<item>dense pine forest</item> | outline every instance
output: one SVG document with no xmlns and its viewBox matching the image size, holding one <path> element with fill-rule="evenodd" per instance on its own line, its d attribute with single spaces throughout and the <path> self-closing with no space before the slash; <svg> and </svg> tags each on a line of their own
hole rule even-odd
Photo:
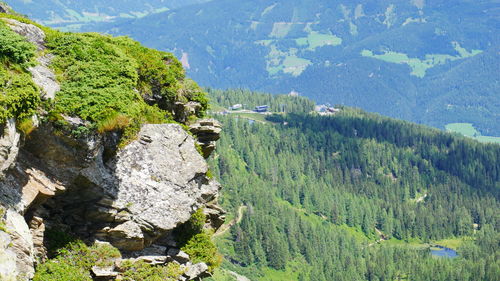
<svg viewBox="0 0 500 281">
<path fill-rule="evenodd" d="M 223 204 L 234 214 L 241 212 L 244 216 L 218 241 L 227 260 L 225 267 L 256 280 L 496 280 L 500 274 L 500 213 L 500 145 L 485 144 L 425 127 L 387 118 L 343 106 L 337 114 L 326 116 L 310 113 L 312 106 L 302 98 L 286 96 L 271 97 L 246 91 L 209 91 L 213 102 L 226 106 L 233 103 L 259 104 L 270 98 L 269 104 L 292 104 L 296 113 L 268 115 L 265 121 L 251 122 L 231 114 L 217 117 L 224 123 L 223 135 L 215 156 L 212 160 L 214 174 L 224 185 Z M 442 245 L 455 249 L 459 255 L 455 258 L 440 258 L 430 255 L 431 245 Z M 221 273 L 217 280 L 233 280 Z"/>
</svg>

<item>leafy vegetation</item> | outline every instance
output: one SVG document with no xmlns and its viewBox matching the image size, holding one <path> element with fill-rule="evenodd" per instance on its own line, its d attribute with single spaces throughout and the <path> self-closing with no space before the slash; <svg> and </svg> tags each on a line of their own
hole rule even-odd
<svg viewBox="0 0 500 281">
<path fill-rule="evenodd" d="M 229 237 L 223 237 L 220 242 L 223 253 L 232 264 L 223 267 L 257 280 L 270 280 L 286 272 L 290 280 L 494 280 L 498 274 L 498 242 L 500 238 L 498 228 L 499 188 L 500 146 L 491 144 L 485 144 L 432 129 L 367 113 L 342 106 L 340 112 L 332 116 L 293 114 L 268 117 L 275 125 L 237 120 L 230 115 L 217 117 L 223 122 L 224 129 L 216 154 L 212 161 L 214 175 L 226 186 L 221 201 L 226 208 L 234 213 L 242 205 L 249 207 L 241 222 L 232 228 Z M 440 243 L 456 246 L 459 256 L 454 259 L 440 259 L 430 256 L 428 245 Z M 297 259 L 304 259 L 302 267 L 293 267 Z M 380 242 L 380 233 L 391 240 Z M 479 230 L 475 232 L 473 224 L 477 224 Z"/>
<path fill-rule="evenodd" d="M 52 65 L 56 69 L 61 86 L 61 90 L 56 95 L 56 110 L 62 113 L 77 116 L 83 119 L 97 123 L 101 130 L 109 129 L 110 119 L 127 117 L 138 123 L 145 121 L 155 121 L 166 122 L 169 115 L 158 108 L 152 108 L 144 102 L 140 94 L 134 91 L 140 82 L 137 70 L 139 66 L 138 62 L 130 56 L 116 43 L 117 39 L 96 34 L 81 34 L 59 33 L 49 39 L 47 44 L 52 53 L 56 55 Z M 122 122 L 115 122 L 118 127 Z"/>
<path fill-rule="evenodd" d="M 87 125 L 71 129 L 71 135 L 79 137 L 96 130 L 100 133 L 111 131 L 122 131 L 121 147 L 134 138 L 143 123 L 157 123 L 174 122 L 175 103 L 196 102 L 200 104 L 195 113 L 196 117 L 202 117 L 209 106 L 203 90 L 193 81 L 186 78 L 181 64 L 172 54 L 149 49 L 126 37 L 115 38 L 94 33 L 85 33 L 75 34 L 56 31 L 35 24 L 46 33 L 46 51 L 54 55 L 51 66 L 55 71 L 62 89 L 57 93 L 55 101 L 46 102 L 45 106 L 50 116 L 70 115 L 88 121 Z M 11 118 L 21 120 L 17 127 L 28 133 L 33 129 L 28 120 L 40 105 L 39 91 L 32 81 L 30 74 L 26 71 L 26 67 L 33 65 L 37 48 L 22 36 L 10 30 L 5 23 L 0 22 L 0 60 L 3 66 L 0 70 L 0 83 L 2 90 L 0 97 L 0 124 Z M 2 17 L 15 19 L 30 24 L 34 23 L 18 15 L 2 14 Z M 60 116 L 54 119 L 63 127 L 68 126 Z"/>
<path fill-rule="evenodd" d="M 4 208 L 0 206 L 0 231 L 4 231 L 4 232 L 6 231 L 4 217 L 5 213 L 5 209 Z"/>
<path fill-rule="evenodd" d="M 176 281 L 183 272 L 179 265 L 175 263 L 170 263 L 165 266 L 152 266 L 142 261 L 140 261 L 133 263 L 129 261 L 125 261 L 122 265 L 124 271 L 122 280 L 127 281 L 147 280 L 156 281 Z"/>
<path fill-rule="evenodd" d="M 44 237 L 45 241 L 44 242 L 47 249 L 47 256 L 50 258 L 56 257 L 58 254 L 60 249 L 62 249 L 74 242 L 78 242 L 76 238 L 67 232 L 52 228 L 48 228 L 44 233 Z"/>
<path fill-rule="evenodd" d="M 211 239 L 211 235 L 207 232 L 203 232 L 195 235 L 190 239 L 188 241 L 181 249 L 189 255 L 193 263 L 203 262 L 207 264 L 210 272 L 212 272 L 215 268 L 219 267 L 222 261 L 222 256 L 218 252 L 216 246 Z"/>
<path fill-rule="evenodd" d="M 36 49 L 33 44 L 26 41 L 23 37 L 12 31 L 4 22 L 0 20 L 0 120 L 0 124 L 5 123 L 8 118 L 17 118 L 21 119 L 30 117 L 34 114 L 36 109 L 40 102 L 38 87 L 32 82 L 31 75 L 26 71 L 26 67 L 33 65 Z"/>
<path fill-rule="evenodd" d="M 89 281 L 93 280 L 90 273 L 92 266 L 106 267 L 113 265 L 116 259 L 121 258 L 120 252 L 115 248 L 109 244 L 99 243 L 89 247 L 81 241 L 77 240 L 67 243 L 67 237 L 59 233 L 54 237 L 59 244 L 57 246 L 64 245 L 64 247 L 58 249 L 54 258 L 37 266 L 34 281 L 59 281 L 63 280 L 80 281 Z M 171 263 L 165 266 L 153 266 L 141 261 L 133 262 L 129 260 L 125 260 L 120 266 L 120 270 L 123 280 L 129 281 L 138 280 L 152 280 L 150 281 L 176 280 L 183 272 L 179 264 Z M 47 233 L 53 236 L 54 233 Z M 52 244 L 55 248 L 56 245 Z"/>
<path fill-rule="evenodd" d="M 204 214 L 202 209 L 198 209 L 191 217 L 188 222 L 185 223 L 175 230 L 176 237 L 181 246 L 181 249 L 189 255 L 193 263 L 203 262 L 207 264 L 211 272 L 221 264 L 222 258 L 218 252 L 215 244 L 211 239 L 211 233 L 203 229 L 206 221 L 206 217 Z"/>
<path fill-rule="evenodd" d="M 58 281 L 63 280 L 88 281 L 92 280 L 90 273 L 91 268 L 96 265 L 99 266 L 110 266 L 114 261 L 114 259 L 121 257 L 120 251 L 108 244 L 96 244 L 90 247 L 89 247 L 79 240 L 71 243 L 64 248 L 59 249 L 56 257 L 44 263 L 37 266 L 34 281 Z"/>
<path fill-rule="evenodd" d="M 57 93 L 55 101 L 50 107 L 51 115 L 56 116 L 62 114 L 78 117 L 90 122 L 85 131 L 89 132 L 96 129 L 101 133 L 112 131 L 122 131 L 122 145 L 133 139 L 141 124 L 173 122 L 176 102 L 186 103 L 191 101 L 198 102 L 201 106 L 196 112 L 197 117 L 202 117 L 208 106 L 208 102 L 203 91 L 194 81 L 185 78 L 183 68 L 177 59 L 171 54 L 149 49 L 126 37 L 119 37 L 115 38 L 94 33 L 75 33 L 51 32 L 47 37 L 47 47 L 51 53 L 55 55 L 51 65 L 55 70 L 62 89 Z"/>
<path fill-rule="evenodd" d="M 24 37 L 18 34 L 13 31 L 2 21 L 0 21 L 0 57 L 1 61 L 5 64 L 11 63 L 20 65 L 25 67 L 33 64 L 33 60 L 35 56 L 36 51 L 36 47 L 32 44 L 26 41 Z"/>
</svg>

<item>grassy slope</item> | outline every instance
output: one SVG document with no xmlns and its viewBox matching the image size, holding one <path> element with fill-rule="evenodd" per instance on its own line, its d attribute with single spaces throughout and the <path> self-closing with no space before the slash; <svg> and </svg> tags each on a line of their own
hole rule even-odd
<svg viewBox="0 0 500 281">
<path fill-rule="evenodd" d="M 482 136 L 480 132 L 470 123 L 452 123 L 446 125 L 446 130 L 449 132 L 455 132 L 465 136 L 473 138 L 481 142 L 490 143 L 500 143 L 500 137 L 484 136 Z"/>
</svg>

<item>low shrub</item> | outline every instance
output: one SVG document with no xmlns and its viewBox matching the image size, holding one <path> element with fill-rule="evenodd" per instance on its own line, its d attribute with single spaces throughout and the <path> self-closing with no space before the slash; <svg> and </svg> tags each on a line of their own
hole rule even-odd
<svg viewBox="0 0 500 281">
<path fill-rule="evenodd" d="M 201 208 L 194 213 L 188 221 L 176 229 L 175 233 L 177 240 L 181 246 L 181 250 L 182 250 L 189 254 L 193 263 L 203 262 L 207 264 L 211 273 L 215 268 L 219 267 L 222 261 L 222 256 L 217 251 L 217 247 L 211 239 L 211 233 L 203 229 L 206 221 L 206 217 Z"/>
<path fill-rule="evenodd" d="M 30 74 L 27 73 L 22 70 L 14 70 L 4 65 L 0 67 L 0 124 L 5 123 L 10 118 L 14 118 L 21 119 L 28 118 L 35 114 L 36 110 L 40 103 L 39 91 L 37 86 L 33 82 Z"/>
<path fill-rule="evenodd" d="M 58 256 L 46 262 L 37 266 L 34 281 L 53 281 L 60 280 L 83 281 L 92 280 L 90 273 L 91 268 L 95 265 L 103 267 L 112 265 L 114 260 L 121 257 L 119 250 L 108 244 L 96 244 L 90 247 L 81 241 L 76 241 L 67 243 L 65 247 L 55 250 Z M 58 237 L 59 245 L 66 243 L 67 238 L 59 232 L 60 237 Z"/>
<path fill-rule="evenodd" d="M 17 121 L 16 126 L 17 130 L 21 132 L 24 136 L 28 136 L 35 128 L 32 118 L 24 118 L 24 119 Z"/>
<path fill-rule="evenodd" d="M 181 249 L 189 255 L 193 263 L 203 262 L 207 264 L 209 268 L 209 271 L 213 272 L 213 270 L 221 265 L 222 261 L 222 256 L 218 253 L 217 248 L 213 241 L 211 240 L 211 236 L 208 232 L 203 232 L 193 236 Z"/>
<path fill-rule="evenodd" d="M 130 117 L 127 116 L 123 114 L 116 114 L 102 121 L 97 125 L 98 129 L 98 132 L 101 133 L 119 130 L 123 130 L 124 129 L 130 125 L 131 121 Z"/>
<path fill-rule="evenodd" d="M 153 266 L 148 264 L 143 261 L 139 261 L 134 263 L 127 261 L 122 264 L 122 269 L 125 271 L 122 273 L 123 281 L 136 281 L 140 280 L 157 281 L 173 281 L 178 280 L 178 277 L 184 273 L 179 264 L 174 263 L 170 263 L 165 266 Z"/>
<path fill-rule="evenodd" d="M 33 281 L 92 281 L 90 272 L 93 266 L 105 267 L 113 265 L 115 260 L 122 257 L 119 250 L 108 244 L 103 243 L 95 244 L 90 247 L 85 244 L 81 241 L 74 241 L 67 244 L 62 248 L 58 249 L 56 257 L 38 266 Z M 140 280 L 157 281 L 176 281 L 183 271 L 178 264 L 170 263 L 165 266 L 153 266 L 148 264 L 143 261 L 133 262 L 126 260 L 121 264 L 120 269 L 124 281 L 136 281 Z M 67 237 L 59 233 L 60 245 L 66 243 Z"/>
<path fill-rule="evenodd" d="M 9 62 L 14 64 L 18 64 L 24 67 L 34 65 L 34 59 L 36 52 L 36 48 L 33 44 L 29 42 L 22 36 L 11 30 L 7 25 L 7 24 L 0 20 L 0 58 L 5 62 Z"/>
<path fill-rule="evenodd" d="M 62 260 L 56 259 L 58 260 L 51 260 L 45 263 L 38 266 L 33 281 L 60 281 L 64 280 L 79 281 L 93 281 L 89 271 L 84 268 L 68 263 Z"/>
</svg>

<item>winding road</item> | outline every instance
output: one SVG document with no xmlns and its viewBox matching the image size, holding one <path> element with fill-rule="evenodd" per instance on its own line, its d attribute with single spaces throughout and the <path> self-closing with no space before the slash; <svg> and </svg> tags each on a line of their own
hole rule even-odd
<svg viewBox="0 0 500 281">
<path fill-rule="evenodd" d="M 228 223 L 221 226 L 213 236 L 215 237 L 220 236 L 226 233 L 230 228 L 236 224 L 240 223 L 243 217 L 244 212 L 248 207 L 244 205 L 243 205 L 238 208 L 238 216 L 234 219 L 232 220 Z"/>
</svg>

